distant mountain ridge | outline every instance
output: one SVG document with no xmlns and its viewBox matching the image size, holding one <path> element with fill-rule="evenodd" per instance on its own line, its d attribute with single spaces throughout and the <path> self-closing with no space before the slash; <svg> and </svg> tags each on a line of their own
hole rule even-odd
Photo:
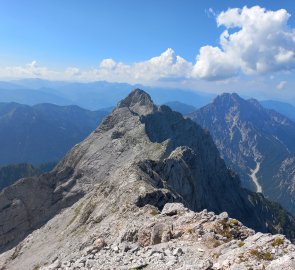
<svg viewBox="0 0 295 270">
<path fill-rule="evenodd" d="M 168 106 L 173 110 L 179 112 L 184 115 L 191 113 L 196 110 L 196 107 L 191 105 L 186 104 L 178 101 L 173 101 L 163 104 Z"/>
<path fill-rule="evenodd" d="M 272 109 L 286 116 L 290 119 L 295 122 L 295 106 L 292 105 L 288 103 L 279 101 L 271 100 L 262 100 L 264 101 L 260 101 L 260 102 L 265 108 Z"/>
<path fill-rule="evenodd" d="M 5 166 L 0 167 L 0 193 L 3 188 L 4 188 L 9 186 L 13 184 L 18 180 L 22 178 L 28 177 L 37 176 L 41 175 L 43 173 L 48 172 L 52 170 L 56 164 L 55 162 L 50 162 L 48 163 L 44 163 L 37 167 L 34 167 L 33 165 L 26 163 L 17 164 L 13 164 Z"/>
<path fill-rule="evenodd" d="M 219 96 L 210 104 L 200 109 L 189 115 L 192 119 L 210 132 L 222 156 L 230 167 L 240 175 L 243 185 L 251 189 L 262 193 L 272 200 L 278 201 L 288 210 L 295 214 L 295 123 L 284 116 L 273 110 L 266 109 L 257 101 L 253 99 L 245 100 L 240 97 L 236 94 L 224 94 Z"/>
<path fill-rule="evenodd" d="M 105 111 L 91 111 L 83 109 L 77 106 L 59 106 L 51 104 L 39 104 L 34 106 L 30 106 L 16 103 L 0 103 L 0 147 L 1 151 L 0 160 L 0 165 L 14 164 L 19 163 L 30 163 L 37 165 L 42 163 L 60 160 L 72 146 L 79 142 L 89 135 L 107 114 Z"/>
<path fill-rule="evenodd" d="M 115 106 L 117 103 L 129 93 L 130 89 L 135 88 L 135 86 L 125 83 L 112 83 L 104 81 L 88 82 L 88 83 L 57 81 L 50 81 L 38 79 L 26 79 L 9 82 L 0 82 L 0 102 L 16 102 L 29 105 L 33 105 L 41 103 L 50 103 L 58 105 L 77 105 L 83 108 L 91 110 L 96 110 Z M 155 87 L 145 87 L 148 93 L 154 96 L 155 104 L 162 104 L 177 100 L 177 101 L 194 106 L 198 108 L 205 105 L 213 99 L 214 95 L 190 90 Z"/>
</svg>

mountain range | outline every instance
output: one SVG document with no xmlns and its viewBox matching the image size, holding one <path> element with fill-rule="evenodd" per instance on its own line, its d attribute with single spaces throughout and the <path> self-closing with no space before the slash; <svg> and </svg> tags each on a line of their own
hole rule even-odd
<svg viewBox="0 0 295 270">
<path fill-rule="evenodd" d="M 59 106 L 51 104 L 40 104 L 31 106 L 15 103 L 0 103 L 0 146 L 1 152 L 0 161 L 0 165 L 4 165 L 22 163 L 30 163 L 34 165 L 39 165 L 43 163 L 60 160 L 72 146 L 84 139 L 101 121 L 106 116 L 107 112 L 103 111 L 91 111 L 75 106 Z"/>
<path fill-rule="evenodd" d="M 243 186 L 255 191 L 261 192 L 269 199 L 280 202 L 284 207 L 295 214 L 295 123 L 284 116 L 273 110 L 265 108 L 256 100 L 252 99 L 246 100 L 235 94 L 225 94 L 216 97 L 212 103 L 201 108 L 189 115 L 189 117 L 209 131 L 219 151 L 229 167 L 240 175 Z"/>
<path fill-rule="evenodd" d="M 174 112 L 167 106 L 157 107 L 146 92 L 136 89 L 118 103 L 114 110 L 104 119 L 98 128 L 79 144 L 73 147 L 63 160 L 50 172 L 37 177 L 22 179 L 0 192 L 0 248 L 3 253 L 0 257 L 0 265 L 6 269 L 34 269 L 42 267 L 46 269 L 58 269 L 67 265 L 71 267 L 85 267 L 86 261 L 74 261 L 73 257 L 97 253 L 106 244 L 109 251 L 118 252 L 124 247 L 118 248 L 119 243 L 126 245 L 140 244 L 132 253 L 146 247 L 145 252 L 149 251 L 148 246 L 173 241 L 184 241 L 190 237 L 192 243 L 199 241 L 203 245 L 211 243 L 210 253 L 219 245 L 226 250 L 225 246 L 234 245 L 239 248 L 237 243 L 243 239 L 252 245 L 245 244 L 251 260 L 254 253 L 250 247 L 260 238 L 260 243 L 269 243 L 267 247 L 285 245 L 285 258 L 291 263 L 291 254 L 294 247 L 283 238 L 274 238 L 261 234 L 255 234 L 236 219 L 259 232 L 284 233 L 291 239 L 295 237 L 295 218 L 278 205 L 267 200 L 262 195 L 242 188 L 237 175 L 227 168 L 209 133 L 190 119 L 185 119 L 180 113 Z M 279 267 L 284 264 L 275 250 L 273 256 L 268 249 L 263 252 L 257 251 L 257 260 L 278 259 Z M 220 214 L 219 219 L 212 213 L 196 214 L 173 204 L 169 210 L 169 203 L 180 202 L 186 207 L 194 211 L 208 210 Z M 114 266 L 107 263 L 116 258 L 110 252 L 107 258 L 103 257 L 102 263 L 106 268 Z M 176 218 L 181 211 L 188 212 L 186 216 Z M 217 261 L 218 257 L 211 254 L 209 259 Z M 227 211 L 230 217 L 237 218 L 228 220 L 228 215 L 222 211 Z M 135 267 L 140 269 L 152 262 Z M 210 262 L 208 267 L 200 269 L 209 269 L 214 264 Z M 199 246 L 199 252 L 206 251 Z M 193 221 L 198 223 L 193 228 Z M 164 216 L 157 217 L 161 212 Z M 177 246 L 181 242 L 174 242 Z M 183 251 L 178 250 L 180 256 Z M 212 244 L 218 239 L 218 243 Z"/>
<path fill-rule="evenodd" d="M 0 102 L 16 102 L 29 105 L 35 105 L 41 103 L 50 103 L 58 105 L 76 105 L 89 110 L 103 110 L 106 108 L 113 107 L 118 101 L 126 96 L 134 86 L 124 83 L 113 83 L 102 81 L 83 83 L 59 81 L 50 81 L 38 79 L 26 79 L 9 82 L 0 82 Z M 191 105 L 198 108 L 206 104 L 211 101 L 214 95 L 195 91 L 179 89 L 170 89 L 155 87 L 145 87 L 146 91 L 154 97 L 156 104 L 163 104 L 167 102 L 176 101 Z"/>
</svg>

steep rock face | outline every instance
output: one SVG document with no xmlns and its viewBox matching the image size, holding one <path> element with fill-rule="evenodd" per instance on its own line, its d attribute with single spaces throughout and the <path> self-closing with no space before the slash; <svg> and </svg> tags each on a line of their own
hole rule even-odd
<svg viewBox="0 0 295 270">
<path fill-rule="evenodd" d="M 36 264 L 44 264 L 50 262 L 56 255 L 56 249 L 60 251 L 61 257 L 66 257 L 82 249 L 98 236 L 108 237 L 108 241 L 114 241 L 122 232 L 124 226 L 132 227 L 133 213 L 140 214 L 143 208 L 153 205 L 155 211 L 161 210 L 167 202 L 181 202 L 192 210 L 207 208 L 218 213 L 227 210 L 232 217 L 236 217 L 251 227 L 264 232 L 269 231 L 287 233 L 290 238 L 294 235 L 294 218 L 279 207 L 275 211 L 266 200 L 241 188 L 237 177 L 227 169 L 216 148 L 209 134 L 189 119 L 185 119 L 178 113 L 172 111 L 166 106 L 156 107 L 149 96 L 141 90 L 136 89 L 126 99 L 122 101 L 92 134 L 82 142 L 74 147 L 52 172 L 38 177 L 22 180 L 0 192 L 0 241 L 2 252 L 18 244 L 15 248 L 3 254 L 0 260 L 7 269 L 19 269 L 19 265 L 26 265 L 28 270 Z M 31 231 L 35 231 L 21 242 Z M 32 259 L 28 254 L 35 254 Z M 142 219 L 148 218 L 143 214 Z"/>
<path fill-rule="evenodd" d="M 261 192 L 270 199 L 281 203 L 285 208 L 294 213 L 295 211 L 294 189 L 295 165 L 295 124 L 285 117 L 274 111 L 263 108 L 256 100 L 245 100 L 241 98 L 236 94 L 223 94 L 215 99 L 212 103 L 198 110 L 190 115 L 191 118 L 209 131 L 221 154 L 230 168 L 237 172 L 240 175 L 243 186 L 256 191 Z"/>
</svg>

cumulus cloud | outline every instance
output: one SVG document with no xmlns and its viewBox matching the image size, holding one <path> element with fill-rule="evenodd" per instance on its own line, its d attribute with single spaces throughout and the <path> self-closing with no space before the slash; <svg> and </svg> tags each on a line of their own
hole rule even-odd
<svg viewBox="0 0 295 270">
<path fill-rule="evenodd" d="M 201 47 L 194 63 L 190 62 L 178 55 L 170 47 L 159 55 L 143 61 L 127 64 L 111 58 L 103 59 L 94 67 L 87 70 L 81 70 L 77 67 L 69 67 L 64 70 L 56 71 L 40 65 L 35 60 L 26 65 L 0 68 L 0 78 L 29 78 L 34 77 L 50 79 L 91 81 L 98 80 L 105 80 L 113 82 L 120 82 L 150 84 L 154 85 L 163 83 L 194 84 L 208 81 L 219 81 L 223 83 L 239 74 L 254 75 L 269 73 L 268 76 L 272 76 L 276 71 L 289 71 L 295 68 L 295 30 L 287 26 L 290 15 L 285 9 L 271 11 L 259 6 L 229 9 L 217 15 L 213 9 L 209 9 L 208 13 L 215 17 L 217 26 L 225 28 L 219 39 L 219 46 L 208 45 Z M 276 86 L 282 90 L 286 84 L 282 82 Z"/>
<path fill-rule="evenodd" d="M 96 68 L 81 71 L 78 67 L 69 67 L 62 71 L 54 71 L 38 64 L 36 60 L 23 66 L 17 66 L 0 68 L 0 77 L 15 78 L 29 78 L 36 77 L 50 79 L 57 79 L 80 80 L 90 81 L 97 80 L 104 80 L 117 82 L 140 83 L 146 83 L 155 82 L 163 80 L 174 80 L 190 78 L 194 64 L 179 56 L 170 48 L 159 55 L 148 60 L 140 62 L 136 62 L 131 64 L 126 64 L 121 62 L 117 62 L 113 59 L 109 58 L 101 61 Z"/>
<path fill-rule="evenodd" d="M 231 9 L 221 13 L 216 17 L 217 25 L 225 27 L 225 31 L 221 34 L 218 47 L 209 46 L 205 46 L 200 49 L 193 71 L 193 75 L 206 80 L 219 80 L 235 76 L 241 72 L 247 75 L 263 74 L 275 71 L 290 70 L 295 68 L 295 29 L 291 29 L 287 23 L 291 15 L 286 10 L 282 9 L 275 11 L 271 11 L 258 6 L 255 6 L 251 8 L 245 7 L 241 9 L 237 8 Z"/>
<path fill-rule="evenodd" d="M 70 77 L 78 76 L 81 75 L 81 72 L 79 68 L 75 67 L 69 67 L 65 70 L 65 74 L 69 76 Z"/>
<path fill-rule="evenodd" d="M 165 78 L 169 78 L 173 79 L 178 78 L 186 78 L 190 77 L 193 66 L 194 65 L 183 58 L 175 54 L 175 52 L 170 48 L 169 48 L 158 56 L 152 58 L 148 60 L 131 64 L 125 64 L 121 62 L 117 62 L 112 59 L 105 59 L 100 62 L 99 68 L 94 71 L 97 79 L 103 79 L 113 81 L 125 81 L 134 83 L 143 82 L 157 81 Z"/>
<path fill-rule="evenodd" d="M 30 63 L 23 66 L 7 66 L 9 67 L 0 68 L 0 73 L 1 77 L 14 78 L 35 78 L 33 77 L 47 78 L 53 76 L 57 74 L 57 72 L 49 70 L 47 67 L 39 66 L 38 62 L 35 60 Z"/>
<path fill-rule="evenodd" d="M 278 83 L 276 87 L 278 90 L 283 90 L 285 87 L 287 83 L 286 81 L 282 81 Z"/>
</svg>

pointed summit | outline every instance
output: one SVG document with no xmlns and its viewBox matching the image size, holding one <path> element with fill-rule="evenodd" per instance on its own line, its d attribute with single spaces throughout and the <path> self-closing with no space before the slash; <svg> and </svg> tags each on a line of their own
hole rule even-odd
<svg viewBox="0 0 295 270">
<path fill-rule="evenodd" d="M 142 90 L 137 88 L 138 89 L 133 90 L 127 97 L 118 103 L 117 108 L 122 108 L 126 107 L 130 109 L 133 112 L 140 115 L 146 115 L 154 112 L 158 109 L 157 108 L 154 104 L 149 94 Z"/>
<path fill-rule="evenodd" d="M 234 93 L 224 93 L 220 95 L 219 95 L 213 100 L 213 104 L 222 104 L 226 105 L 231 104 L 239 104 L 243 102 L 243 100 L 238 94 Z"/>
</svg>

